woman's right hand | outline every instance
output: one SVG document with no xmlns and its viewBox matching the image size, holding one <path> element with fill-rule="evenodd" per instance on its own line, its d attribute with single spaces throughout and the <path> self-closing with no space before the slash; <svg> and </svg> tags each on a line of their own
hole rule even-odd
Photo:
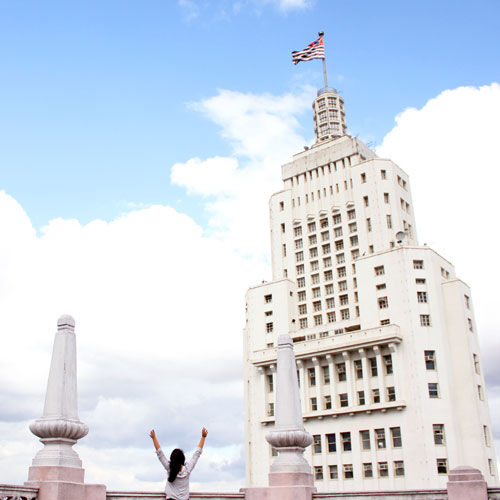
<svg viewBox="0 0 500 500">
<path fill-rule="evenodd" d="M 154 429 L 152 431 L 151 429 L 150 436 L 153 440 L 156 438 L 156 437 Z"/>
<path fill-rule="evenodd" d="M 207 436 L 208 432 L 206 428 L 204 426 L 201 433 L 203 438 L 205 438 Z"/>
</svg>

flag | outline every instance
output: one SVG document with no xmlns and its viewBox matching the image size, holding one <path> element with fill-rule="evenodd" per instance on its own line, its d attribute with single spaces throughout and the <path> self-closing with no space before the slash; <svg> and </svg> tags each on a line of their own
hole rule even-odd
<svg viewBox="0 0 500 500">
<path fill-rule="evenodd" d="M 292 52 L 292 61 L 295 65 L 302 61 L 308 61 L 314 59 L 325 59 L 324 49 L 324 45 L 323 38 L 321 37 L 316 40 L 307 46 L 304 50 Z"/>
</svg>

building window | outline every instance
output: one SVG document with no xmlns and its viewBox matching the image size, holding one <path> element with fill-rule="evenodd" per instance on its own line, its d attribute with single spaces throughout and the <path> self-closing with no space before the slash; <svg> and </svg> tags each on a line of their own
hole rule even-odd
<svg viewBox="0 0 500 500">
<path fill-rule="evenodd" d="M 383 264 L 382 266 L 378 266 L 374 267 L 374 271 L 376 276 L 380 276 L 385 274 L 385 270 Z"/>
<path fill-rule="evenodd" d="M 398 448 L 402 447 L 402 440 L 401 431 L 400 427 L 392 427 L 394 428 L 390 428 L 392 443 L 393 448 Z"/>
<path fill-rule="evenodd" d="M 427 292 L 423 291 L 418 291 L 417 294 L 417 299 L 418 303 L 426 303 L 428 302 L 427 297 Z"/>
<path fill-rule="evenodd" d="M 302 315 L 307 313 L 307 305 L 305 304 L 301 304 L 298 306 L 299 314 L 300 315 Z"/>
<path fill-rule="evenodd" d="M 348 220 L 352 220 L 356 218 L 356 213 L 354 209 L 347 211 L 348 219 Z"/>
<path fill-rule="evenodd" d="M 389 475 L 388 467 L 388 463 L 386 462 L 379 462 L 378 465 L 378 471 L 379 477 L 388 477 Z"/>
<path fill-rule="evenodd" d="M 311 283 L 314 284 L 318 284 L 320 281 L 319 274 L 314 274 L 312 275 L 311 276 Z"/>
<path fill-rule="evenodd" d="M 312 289 L 313 294 L 313 298 L 316 298 L 321 297 L 321 291 L 320 287 L 316 287 Z"/>
<path fill-rule="evenodd" d="M 431 350 L 427 351 L 424 351 L 426 370 L 435 370 L 436 366 L 435 351 Z"/>
<path fill-rule="evenodd" d="M 274 416 L 274 403 L 268 403 L 268 416 L 270 417 Z"/>
<path fill-rule="evenodd" d="M 372 227 L 371 220 L 372 219 L 368 218 L 366 220 L 367 231 L 370 232 L 372 231 Z"/>
<path fill-rule="evenodd" d="M 361 183 L 366 183 L 366 173 L 361 173 Z"/>
<path fill-rule="evenodd" d="M 354 366 L 356 375 L 356 379 L 363 379 L 363 374 L 362 361 L 360 360 L 355 360 L 354 362 Z"/>
<path fill-rule="evenodd" d="M 389 193 L 384 193 L 384 202 L 387 204 L 389 204 Z"/>
<path fill-rule="evenodd" d="M 314 474 L 315 480 L 323 480 L 323 467 L 321 466 L 314 466 Z"/>
<path fill-rule="evenodd" d="M 383 309 L 388 308 L 388 301 L 387 296 L 382 297 L 378 298 L 378 305 L 379 309 Z"/>
<path fill-rule="evenodd" d="M 343 467 L 344 479 L 353 479 L 354 475 L 353 474 L 353 468 L 352 464 L 344 464 Z"/>
<path fill-rule="evenodd" d="M 494 463 L 492 459 L 488 459 L 488 463 L 490 475 L 495 476 L 495 467 Z"/>
<path fill-rule="evenodd" d="M 439 398 L 439 390 L 438 383 L 428 383 L 428 389 L 429 397 L 432 398 Z"/>
<path fill-rule="evenodd" d="M 385 449 L 386 447 L 385 429 L 375 429 L 375 438 L 378 450 L 379 449 Z"/>
<path fill-rule="evenodd" d="M 380 321 L 380 325 L 382 326 L 389 325 L 390 323 L 390 319 L 384 319 Z"/>
<path fill-rule="evenodd" d="M 308 372 L 309 384 L 310 387 L 316 386 L 316 369 L 314 368 L 308 368 Z"/>
<path fill-rule="evenodd" d="M 301 264 L 297 266 L 296 267 L 296 271 L 297 275 L 301 275 L 304 274 L 305 270 L 304 266 L 305 265 Z"/>
<path fill-rule="evenodd" d="M 321 311 L 322 307 L 321 305 L 321 301 L 317 301 L 313 302 L 313 310 L 316 312 Z"/>
<path fill-rule="evenodd" d="M 350 231 L 348 232 L 353 233 L 357 231 L 357 223 L 355 222 L 348 224 L 349 230 Z"/>
<path fill-rule="evenodd" d="M 372 377 L 378 376 L 378 374 L 377 361 L 375 357 L 371 358 L 368 358 L 369 364 L 370 362 L 371 376 L 374 376 Z"/>
<path fill-rule="evenodd" d="M 270 323 L 266 323 L 266 332 L 268 333 L 272 333 L 273 331 L 273 322 L 268 322 Z"/>
<path fill-rule="evenodd" d="M 310 401 L 311 411 L 317 411 L 318 408 L 317 403 L 317 398 L 315 397 L 311 398 L 310 397 Z"/>
<path fill-rule="evenodd" d="M 387 387 L 387 397 L 389 402 L 397 401 L 396 400 L 396 398 L 395 387 Z"/>
<path fill-rule="evenodd" d="M 298 300 L 301 301 L 306 300 L 306 291 L 299 291 L 298 294 Z"/>
<path fill-rule="evenodd" d="M 329 454 L 330 453 L 335 453 L 336 451 L 336 435 L 334 434 L 327 434 L 326 436 L 327 440 L 327 445 Z"/>
<path fill-rule="evenodd" d="M 468 320 L 468 328 L 470 332 L 471 332 L 475 331 L 473 329 L 473 324 L 471 319 L 469 317 Z"/>
<path fill-rule="evenodd" d="M 387 214 L 386 216 L 387 228 L 391 229 L 392 227 L 392 219 L 390 214 Z"/>
<path fill-rule="evenodd" d="M 413 260 L 413 268 L 416 269 L 424 269 L 424 264 L 423 260 Z"/>
<path fill-rule="evenodd" d="M 423 278 L 416 278 L 415 281 L 417 285 L 421 285 L 426 283 L 426 280 Z"/>
<path fill-rule="evenodd" d="M 365 392 L 363 391 L 358 391 L 358 405 L 365 405 Z"/>
<path fill-rule="evenodd" d="M 343 309 L 339 312 L 341 313 L 341 319 L 344 320 L 348 320 L 350 318 L 349 309 Z"/>
<path fill-rule="evenodd" d="M 322 245 L 322 250 L 323 254 L 330 254 L 331 250 L 330 244 L 324 244 L 326 245 Z"/>
<path fill-rule="evenodd" d="M 482 402 L 484 399 L 484 395 L 483 390 L 481 385 L 478 385 L 477 387 L 478 397 Z"/>
<path fill-rule="evenodd" d="M 317 239 L 316 235 L 312 235 L 310 236 L 309 237 L 309 245 L 313 245 L 317 244 Z"/>
<path fill-rule="evenodd" d="M 444 445 L 445 443 L 445 439 L 444 424 L 433 424 L 433 431 L 434 441 L 435 445 Z"/>
<path fill-rule="evenodd" d="M 284 202 L 282 201 L 279 202 L 279 207 L 280 211 L 283 211 L 284 209 Z"/>
<path fill-rule="evenodd" d="M 335 307 L 335 303 L 334 298 L 330 298 L 326 299 L 326 305 L 327 309 L 330 309 Z"/>
<path fill-rule="evenodd" d="M 370 431 L 368 430 L 364 430 L 360 431 L 360 437 L 362 450 L 370 450 L 371 448 Z"/>
<path fill-rule="evenodd" d="M 281 223 L 281 227 L 282 233 L 285 233 L 285 224 L 283 223 Z"/>
<path fill-rule="evenodd" d="M 341 393 L 343 394 L 339 394 L 339 401 L 340 407 L 345 407 L 349 406 L 348 401 L 348 394 L 346 393 Z"/>
<path fill-rule="evenodd" d="M 325 231 L 321 233 L 322 241 L 328 241 L 330 238 L 330 233 L 327 231 Z"/>
<path fill-rule="evenodd" d="M 470 300 L 469 296 L 465 295 L 464 296 L 465 304 L 468 310 L 469 308 L 470 310 Z"/>
<path fill-rule="evenodd" d="M 297 237 L 301 236 L 302 234 L 302 227 L 300 226 L 294 228 L 294 236 Z"/>
<path fill-rule="evenodd" d="M 314 258 L 318 256 L 318 252 L 317 247 L 314 247 L 309 250 L 310 256 L 312 258 Z"/>
<path fill-rule="evenodd" d="M 321 436 L 322 435 L 313 435 L 313 448 L 312 446 L 313 452 L 314 454 L 318 454 L 322 453 Z"/>
<path fill-rule="evenodd" d="M 394 461 L 394 475 L 397 477 L 401 477 L 405 475 L 404 466 L 404 462 L 402 461 Z"/>
<path fill-rule="evenodd" d="M 475 373 L 479 375 L 480 374 L 480 370 L 479 359 L 477 354 L 473 354 L 473 361 Z"/>
<path fill-rule="evenodd" d="M 426 314 L 422 314 L 421 316 L 420 314 L 420 325 L 423 327 L 427 327 L 431 326 L 430 315 Z"/>
<path fill-rule="evenodd" d="M 308 323 L 307 318 L 300 318 L 299 321 L 299 325 L 300 329 L 304 329 L 308 327 Z"/>
<path fill-rule="evenodd" d="M 392 374 L 393 372 L 392 355 L 390 354 L 388 355 L 384 355 L 383 359 L 384 359 L 385 370 L 387 375 Z"/>
<path fill-rule="evenodd" d="M 332 294 L 334 293 L 334 289 L 333 284 L 329 284 L 325 285 L 325 291 L 326 295 Z"/>
<path fill-rule="evenodd" d="M 323 259 L 323 265 L 326 269 L 327 268 L 332 266 L 331 257 L 327 257 Z"/>
<path fill-rule="evenodd" d="M 372 389 L 372 402 L 375 403 L 380 403 L 380 396 L 379 389 Z"/>
<path fill-rule="evenodd" d="M 345 277 L 346 275 L 346 269 L 345 267 L 341 267 L 337 269 L 337 273 L 339 278 Z"/>
<path fill-rule="evenodd" d="M 341 437 L 342 447 L 343 451 L 347 452 L 348 451 L 352 451 L 351 434 L 350 432 L 343 432 L 345 433 L 341 433 Z"/>
<path fill-rule="evenodd" d="M 348 305 L 349 301 L 348 299 L 348 295 L 349 294 L 339 295 L 340 305 Z"/>
<path fill-rule="evenodd" d="M 336 240 L 335 243 L 336 251 L 339 251 L 343 249 L 344 247 L 344 245 L 343 240 Z"/>
<path fill-rule="evenodd" d="M 350 237 L 350 243 L 351 247 L 358 246 L 359 244 L 359 240 L 357 235 Z"/>
<path fill-rule="evenodd" d="M 445 458 L 440 458 L 442 459 L 437 459 L 437 473 L 441 475 L 446 475 L 448 474 L 448 470 L 447 459 Z"/>
<path fill-rule="evenodd" d="M 268 392 L 272 393 L 274 391 L 273 376 L 272 374 L 268 374 L 267 377 L 267 386 Z"/>
<path fill-rule="evenodd" d="M 303 261 L 304 260 L 304 256 L 303 251 L 301 251 L 296 253 L 296 261 L 299 262 Z"/>
<path fill-rule="evenodd" d="M 269 294 L 264 296 L 264 302 L 267 303 L 271 303 L 272 301 L 272 294 Z"/>
<path fill-rule="evenodd" d="M 330 384 L 330 377 L 329 366 L 324 366 L 322 367 L 323 379 L 323 383 L 326 384 Z"/>
<path fill-rule="evenodd" d="M 335 227 L 334 234 L 337 239 L 338 238 L 342 236 L 343 234 L 342 227 L 337 227 L 336 229 Z"/>
<path fill-rule="evenodd" d="M 338 214 L 333 216 L 333 224 L 336 225 L 341 223 L 341 214 Z"/>
<path fill-rule="evenodd" d="M 329 270 L 324 272 L 324 277 L 325 281 L 329 281 L 333 280 L 333 274 L 331 270 Z"/>
<path fill-rule="evenodd" d="M 364 478 L 372 478 L 373 476 L 373 470 L 372 463 L 363 463 L 363 474 Z"/>
<path fill-rule="evenodd" d="M 336 465 L 329 465 L 329 476 L 331 480 L 337 480 L 338 478 L 338 466 Z"/>
<path fill-rule="evenodd" d="M 348 289 L 347 282 L 348 281 L 341 281 L 339 282 L 338 283 L 339 291 L 346 291 Z"/>
<path fill-rule="evenodd" d="M 271 309 L 270 311 L 266 311 L 265 314 L 265 316 L 271 316 L 273 315 L 273 311 Z"/>
<path fill-rule="evenodd" d="M 328 219 L 326 218 L 320 220 L 320 226 L 323 230 L 323 228 L 327 228 L 329 225 Z"/>
<path fill-rule="evenodd" d="M 345 382 L 346 380 L 346 376 L 345 363 L 337 363 L 335 366 L 337 367 L 337 371 L 339 382 Z"/>
<path fill-rule="evenodd" d="M 325 410 L 329 410 L 332 409 L 332 404 L 331 397 L 330 395 L 326 395 L 325 397 L 324 395 L 324 408 Z"/>
<path fill-rule="evenodd" d="M 297 280 L 297 284 L 298 288 L 302 288 L 305 287 L 305 278 L 298 278 Z"/>
<path fill-rule="evenodd" d="M 386 175 L 386 170 L 381 170 L 381 179 L 384 180 L 387 178 Z"/>
<path fill-rule="evenodd" d="M 315 326 L 318 326 L 323 324 L 322 319 L 322 315 L 315 315 L 314 318 L 314 322 Z"/>
<path fill-rule="evenodd" d="M 316 231 L 316 223 L 314 222 L 308 224 L 308 232 L 310 233 Z"/>
</svg>

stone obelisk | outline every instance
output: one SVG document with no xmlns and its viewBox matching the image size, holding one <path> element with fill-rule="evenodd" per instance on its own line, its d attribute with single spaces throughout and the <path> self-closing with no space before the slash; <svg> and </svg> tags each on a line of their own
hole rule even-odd
<svg viewBox="0 0 500 500">
<path fill-rule="evenodd" d="M 30 424 L 30 431 L 39 437 L 44 446 L 36 455 L 29 470 L 27 485 L 39 487 L 38 500 L 104 500 L 106 495 L 105 485 L 85 485 L 83 464 L 72 445 L 88 433 L 88 427 L 78 419 L 77 384 L 77 368 L 75 322 L 71 316 L 65 315 L 58 319 L 44 406 L 42 417 Z"/>
</svg>

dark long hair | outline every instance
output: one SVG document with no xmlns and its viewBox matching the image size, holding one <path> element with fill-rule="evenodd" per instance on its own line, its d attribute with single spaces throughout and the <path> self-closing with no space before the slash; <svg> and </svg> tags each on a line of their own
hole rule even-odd
<svg viewBox="0 0 500 500">
<path fill-rule="evenodd" d="M 185 463 L 185 455 L 181 449 L 174 449 L 170 456 L 170 470 L 168 478 L 168 482 L 173 482 L 176 478 L 181 468 Z"/>
</svg>

